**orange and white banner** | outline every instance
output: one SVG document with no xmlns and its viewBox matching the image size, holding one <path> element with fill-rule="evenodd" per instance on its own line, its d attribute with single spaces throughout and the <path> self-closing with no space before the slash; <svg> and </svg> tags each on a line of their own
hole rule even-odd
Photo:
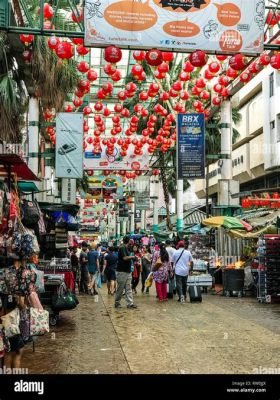
<svg viewBox="0 0 280 400">
<path fill-rule="evenodd" d="M 123 0 L 85 0 L 85 46 L 105 46 L 113 44 L 125 48 L 156 48 L 173 50 L 183 52 L 199 49 L 211 52 L 232 53 L 241 52 L 245 54 L 256 54 L 263 51 L 263 35 L 265 20 L 265 0 L 259 0 L 149 0 L 145 1 Z"/>
</svg>

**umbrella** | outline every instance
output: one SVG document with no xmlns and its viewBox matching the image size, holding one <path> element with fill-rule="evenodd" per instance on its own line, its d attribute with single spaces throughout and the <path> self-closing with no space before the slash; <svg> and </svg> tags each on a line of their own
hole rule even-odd
<svg viewBox="0 0 280 400">
<path fill-rule="evenodd" d="M 252 226 L 246 222 L 242 220 L 238 219 L 234 217 L 222 216 L 216 216 L 218 217 L 213 217 L 203 220 L 202 223 L 204 225 L 214 227 L 214 228 L 223 227 L 227 229 L 244 229 L 248 231 L 252 231 Z"/>
</svg>

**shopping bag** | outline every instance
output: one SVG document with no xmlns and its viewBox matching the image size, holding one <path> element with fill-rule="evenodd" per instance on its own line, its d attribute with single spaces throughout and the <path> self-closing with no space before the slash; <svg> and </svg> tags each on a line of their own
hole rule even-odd
<svg viewBox="0 0 280 400">
<path fill-rule="evenodd" d="M 7 314 L 1 317 L 2 323 L 3 326 L 5 331 L 5 335 L 9 338 L 20 334 L 20 330 L 19 326 L 20 322 L 20 312 L 18 308 L 15 308 L 14 310 Z"/>
<path fill-rule="evenodd" d="M 145 287 L 147 287 L 147 288 L 152 286 L 153 280 L 153 273 L 151 272 L 148 276 L 145 282 Z"/>
<path fill-rule="evenodd" d="M 37 336 L 42 335 L 49 331 L 49 312 L 45 310 L 41 310 L 31 307 L 30 310 L 30 336 Z"/>
<path fill-rule="evenodd" d="M 97 287 L 100 288 L 102 287 L 101 274 L 98 275 L 97 283 Z"/>
<path fill-rule="evenodd" d="M 30 338 L 30 313 L 29 309 L 25 309 L 20 311 L 20 325 L 19 325 L 22 338 L 24 342 L 28 342 Z"/>
</svg>

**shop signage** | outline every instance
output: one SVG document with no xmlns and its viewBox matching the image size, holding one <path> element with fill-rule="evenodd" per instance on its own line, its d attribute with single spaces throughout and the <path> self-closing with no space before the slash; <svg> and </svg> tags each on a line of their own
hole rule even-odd
<svg viewBox="0 0 280 400">
<path fill-rule="evenodd" d="M 101 144 L 102 152 L 94 155 L 93 150 L 93 144 L 88 144 L 87 148 L 84 154 L 84 165 L 85 169 L 94 170 L 149 170 L 149 160 L 150 156 L 147 150 L 148 144 L 143 146 L 143 156 L 135 155 L 131 145 L 127 151 L 127 156 L 123 157 L 120 154 L 120 149 L 115 146 L 113 155 L 107 155 L 107 147 Z"/>
<path fill-rule="evenodd" d="M 204 114 L 178 114 L 177 117 L 177 179 L 200 179 L 205 177 L 205 129 Z"/>
<path fill-rule="evenodd" d="M 123 197 L 123 184 L 120 177 L 116 177 L 112 178 L 106 177 L 104 175 L 100 175 L 100 176 L 88 178 L 88 187 L 87 192 L 85 195 L 85 199 L 100 199 L 111 200 L 117 198 Z"/>
<path fill-rule="evenodd" d="M 214 52 L 233 53 L 240 52 L 248 54 L 254 54 L 263 52 L 263 33 L 265 21 L 265 0 L 232 0 L 228 2 L 221 0 L 153 0 L 142 2 L 131 0 L 85 0 L 85 46 L 107 46 L 113 44 L 125 48 L 154 48 L 169 49 L 180 52 L 185 52 L 198 49 Z"/>
<path fill-rule="evenodd" d="M 128 190 L 134 191 L 135 201 L 135 205 L 138 210 L 146 210 L 150 209 L 150 177 L 148 176 L 142 176 L 140 177 L 139 177 L 135 180 L 129 182 L 128 185 L 131 185 Z"/>
<path fill-rule="evenodd" d="M 58 113 L 56 119 L 56 167 L 55 169 L 57 178 L 71 178 L 82 179 L 83 175 L 83 113 Z"/>
<path fill-rule="evenodd" d="M 76 204 L 76 179 L 65 179 L 67 178 L 63 179 L 62 180 L 61 198 L 62 202 L 63 202 L 71 204 Z"/>
<path fill-rule="evenodd" d="M 140 209 L 136 209 L 135 212 L 135 222 L 141 222 L 141 211 Z"/>
<path fill-rule="evenodd" d="M 127 203 L 126 204 L 126 200 L 127 199 L 123 198 L 119 200 L 119 216 L 121 221 L 121 218 L 128 218 L 129 216 L 129 207 Z"/>
</svg>

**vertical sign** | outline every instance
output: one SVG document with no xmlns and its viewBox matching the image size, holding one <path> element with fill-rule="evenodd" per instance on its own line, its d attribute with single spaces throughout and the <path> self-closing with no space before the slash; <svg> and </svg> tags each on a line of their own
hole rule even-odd
<svg viewBox="0 0 280 400">
<path fill-rule="evenodd" d="M 135 222 L 141 222 L 141 210 L 139 209 L 135 209 Z"/>
<path fill-rule="evenodd" d="M 56 119 L 56 177 L 61 178 L 72 178 L 81 179 L 83 176 L 83 113 L 58 113 Z"/>
<path fill-rule="evenodd" d="M 76 179 L 62 179 L 62 188 L 61 193 L 62 191 L 61 198 L 62 202 L 68 203 L 71 204 L 76 204 Z"/>
<path fill-rule="evenodd" d="M 201 179 L 205 177 L 205 129 L 204 114 L 178 114 L 177 117 L 177 179 Z"/>
</svg>

